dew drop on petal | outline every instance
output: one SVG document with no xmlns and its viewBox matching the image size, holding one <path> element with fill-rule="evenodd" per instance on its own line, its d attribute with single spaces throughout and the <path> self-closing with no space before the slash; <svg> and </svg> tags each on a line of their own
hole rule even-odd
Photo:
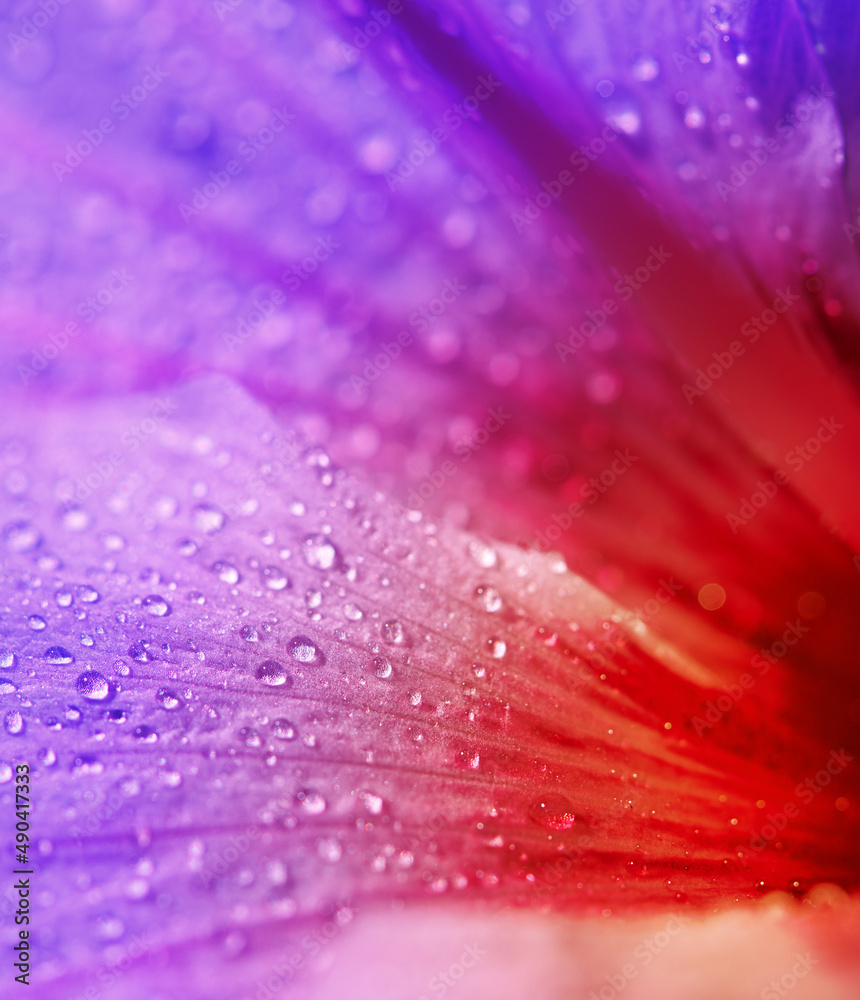
<svg viewBox="0 0 860 1000">
<path fill-rule="evenodd" d="M 264 567 L 261 571 L 261 575 L 264 585 L 269 589 L 275 591 L 281 591 L 290 588 L 291 584 L 290 579 L 279 567 L 272 565 Z"/>
<path fill-rule="evenodd" d="M 367 810 L 371 815 L 381 815 L 384 803 L 382 797 L 370 791 L 361 791 L 358 796 Z"/>
<path fill-rule="evenodd" d="M 243 639 L 248 642 L 258 642 L 260 638 L 258 630 L 254 626 L 248 625 L 244 625 L 240 630 L 240 634 Z"/>
<path fill-rule="evenodd" d="M 34 614 L 29 616 L 27 620 L 30 629 L 36 631 L 43 631 L 47 626 L 47 622 L 42 616 Z"/>
<path fill-rule="evenodd" d="M 402 644 L 405 639 L 405 633 L 402 624 L 398 621 L 392 620 L 383 623 L 381 629 L 383 637 L 387 642 L 394 644 Z"/>
<path fill-rule="evenodd" d="M 141 725 L 134 729 L 133 734 L 134 738 L 143 743 L 150 744 L 157 742 L 159 737 L 157 732 L 151 726 Z"/>
<path fill-rule="evenodd" d="M 469 543 L 468 548 L 469 554 L 474 561 L 480 566 L 487 569 L 495 567 L 498 563 L 498 556 L 496 551 L 490 546 L 478 540 L 474 540 Z"/>
<path fill-rule="evenodd" d="M 288 650 L 291 656 L 296 660 L 303 663 L 321 664 L 324 659 L 321 652 L 314 642 L 305 636 L 296 636 L 289 641 Z"/>
<path fill-rule="evenodd" d="M 166 688 L 162 688 L 157 691 L 155 698 L 158 705 L 162 708 L 171 711 L 179 708 L 182 704 L 181 698 L 171 690 Z"/>
<path fill-rule="evenodd" d="M 277 738 L 287 741 L 295 739 L 296 735 L 296 731 L 292 723 L 286 719 L 282 718 L 278 718 L 272 721 L 272 731 Z"/>
<path fill-rule="evenodd" d="M 151 662 L 155 657 L 148 651 L 148 644 L 141 641 L 132 644 L 128 649 L 128 656 L 138 662 Z"/>
<path fill-rule="evenodd" d="M 66 504 L 61 508 L 60 515 L 61 524 L 67 530 L 77 532 L 85 531 L 89 527 L 92 522 L 91 515 L 83 508 L 76 504 Z"/>
<path fill-rule="evenodd" d="M 230 585 L 234 585 L 240 581 L 240 574 L 235 566 L 228 562 L 222 561 L 216 561 L 211 568 L 212 572 L 222 581 Z"/>
<path fill-rule="evenodd" d="M 192 519 L 195 527 L 200 531 L 208 535 L 217 533 L 223 528 L 226 521 L 224 513 L 216 506 L 209 504 L 200 504 L 195 506 L 192 512 Z"/>
<path fill-rule="evenodd" d="M 11 669 L 15 667 L 17 663 L 17 655 L 7 648 L 0 648 L 0 668 L 5 669 Z"/>
<path fill-rule="evenodd" d="M 548 793 L 535 800 L 530 809 L 530 816 L 538 824 L 554 830 L 564 830 L 569 829 L 574 825 L 575 817 L 572 803 L 565 797 L 555 793 Z"/>
<path fill-rule="evenodd" d="M 325 534 L 311 534 L 304 538 L 302 544 L 302 551 L 305 561 L 309 567 L 326 570 L 333 568 L 338 562 L 339 554 L 335 546 Z"/>
<path fill-rule="evenodd" d="M 108 681 L 100 672 L 91 670 L 92 671 L 86 671 L 79 675 L 76 681 L 76 689 L 81 696 L 92 701 L 103 701 L 110 695 L 110 686 Z"/>
<path fill-rule="evenodd" d="M 84 603 L 95 603 L 99 601 L 100 595 L 96 589 L 89 585 L 80 585 L 77 589 L 77 593 L 80 600 Z"/>
<path fill-rule="evenodd" d="M 17 711 L 13 711 L 6 714 L 4 718 L 4 727 L 7 733 L 11 735 L 20 735 L 24 732 L 25 726 L 24 718 L 21 713 Z"/>
<path fill-rule="evenodd" d="M 327 804 L 323 796 L 317 791 L 310 789 L 299 790 L 296 796 L 301 811 L 309 815 L 320 815 L 325 811 Z"/>
<path fill-rule="evenodd" d="M 149 595 L 143 599 L 142 605 L 145 610 L 150 614 L 157 617 L 163 617 L 170 613 L 170 606 L 164 598 L 158 595 Z"/>
<path fill-rule="evenodd" d="M 486 642 L 486 648 L 491 656 L 496 659 L 500 659 L 505 656 L 507 649 L 505 641 L 495 637 L 491 637 Z"/>
<path fill-rule="evenodd" d="M 486 611 L 492 613 L 500 611 L 503 603 L 499 591 L 494 587 L 486 585 L 482 585 L 476 588 L 475 595 L 479 602 Z"/>
<path fill-rule="evenodd" d="M 52 646 L 47 649 L 44 654 L 45 660 L 52 664 L 68 664 L 74 662 L 74 655 L 64 647 L 60 646 Z"/>
<path fill-rule="evenodd" d="M 188 539 L 184 539 L 177 542 L 177 550 L 180 555 L 186 558 L 193 556 L 198 550 L 197 544 L 192 540 Z"/>
<path fill-rule="evenodd" d="M 269 686 L 281 686 L 286 684 L 288 680 L 288 675 L 283 665 L 279 662 L 275 660 L 268 660 L 263 663 L 257 668 L 256 677 L 265 684 Z"/>
<path fill-rule="evenodd" d="M 30 522 L 22 520 L 6 524 L 3 530 L 3 535 L 6 546 L 12 551 L 19 552 L 28 552 L 38 547 L 41 541 L 41 534 Z"/>
<path fill-rule="evenodd" d="M 391 661 L 389 659 L 382 657 L 378 657 L 373 660 L 373 666 L 377 677 L 384 679 L 389 679 L 392 675 L 393 669 Z"/>
</svg>

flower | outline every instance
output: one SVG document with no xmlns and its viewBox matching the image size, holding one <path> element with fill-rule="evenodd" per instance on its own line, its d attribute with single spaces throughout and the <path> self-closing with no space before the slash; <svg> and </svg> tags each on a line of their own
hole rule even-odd
<svg viewBox="0 0 860 1000">
<path fill-rule="evenodd" d="M 836 924 L 856 922 L 856 789 L 858 528 L 850 477 L 859 424 L 854 396 L 855 226 L 842 183 L 853 140 L 848 13 L 741 4 L 733 10 L 642 2 L 635 22 L 617 4 L 380 4 L 305 11 L 275 0 L 169 4 L 42 5 L 9 25 L 4 140 L 3 376 L 9 404 L 2 418 L 3 649 L 0 653 L 5 817 L 19 825 L 3 929 L 36 996 L 197 997 L 484 995 L 708 995 L 710 973 L 682 981 L 682 956 L 734 955 L 742 989 L 779 996 L 796 987 L 837 995 L 848 948 Z"/>
</svg>

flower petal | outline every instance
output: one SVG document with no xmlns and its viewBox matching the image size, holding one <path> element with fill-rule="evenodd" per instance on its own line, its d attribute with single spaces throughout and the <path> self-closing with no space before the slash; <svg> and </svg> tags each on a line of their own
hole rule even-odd
<svg viewBox="0 0 860 1000">
<path fill-rule="evenodd" d="M 707 903 L 777 888 L 802 892 L 816 880 L 853 880 L 855 820 L 837 801 L 850 801 L 852 756 L 781 720 L 805 696 L 812 724 L 821 710 L 790 670 L 774 667 L 771 681 L 745 693 L 703 737 L 694 720 L 732 671 L 703 666 L 668 646 L 639 621 L 548 557 L 486 542 L 407 514 L 343 476 L 319 449 L 301 447 L 237 387 L 217 377 L 165 397 L 143 397 L 42 411 L 37 430 L 23 433 L 20 409 L 4 448 L 4 512 L 8 763 L 30 762 L 39 842 L 36 925 L 43 928 L 37 980 L 47 994 L 84 988 L 90 975 L 141 948 L 123 996 L 144 996 L 178 979 L 192 995 L 228 996 L 314 927 L 342 925 L 375 899 L 494 895 L 500 900 L 581 910 Z M 774 839 L 768 813 L 794 802 L 794 813 Z M 795 790 L 808 777 L 816 792 Z"/>
</svg>

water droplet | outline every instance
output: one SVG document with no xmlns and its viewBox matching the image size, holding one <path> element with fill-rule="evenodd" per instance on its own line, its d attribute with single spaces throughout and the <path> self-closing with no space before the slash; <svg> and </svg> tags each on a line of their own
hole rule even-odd
<svg viewBox="0 0 860 1000">
<path fill-rule="evenodd" d="M 142 725 L 135 728 L 132 735 L 139 741 L 147 744 L 151 744 L 157 742 L 159 737 L 157 731 L 150 726 Z"/>
<path fill-rule="evenodd" d="M 301 811 L 309 815 L 320 815 L 325 811 L 327 804 L 323 796 L 317 791 L 310 789 L 299 790 L 296 796 Z"/>
<path fill-rule="evenodd" d="M 491 656 L 496 659 L 500 659 L 505 656 L 507 649 L 505 641 L 496 637 L 492 637 L 488 639 L 487 638 L 485 646 Z"/>
<path fill-rule="evenodd" d="M 498 563 L 498 556 L 496 551 L 490 546 L 478 540 L 472 540 L 468 546 L 468 550 L 471 557 L 478 565 L 484 568 L 494 568 Z"/>
<path fill-rule="evenodd" d="M 7 648 L 0 648 L 0 668 L 5 669 L 13 669 L 17 664 L 17 655 Z"/>
<path fill-rule="evenodd" d="M 335 546 L 325 534 L 311 534 L 304 538 L 302 544 L 302 550 L 305 561 L 309 567 L 327 570 L 333 568 L 339 563 L 339 554 Z"/>
<path fill-rule="evenodd" d="M 372 662 L 377 678 L 387 679 L 392 676 L 393 669 L 391 661 L 384 657 L 376 657 Z"/>
<path fill-rule="evenodd" d="M 352 603 L 349 603 L 344 606 L 344 614 L 347 619 L 351 621 L 360 621 L 363 617 L 363 611 L 356 605 Z"/>
<path fill-rule="evenodd" d="M 487 585 L 482 585 L 476 588 L 475 595 L 483 607 L 487 612 L 494 613 L 500 611 L 503 603 L 499 591 L 494 587 Z"/>
<path fill-rule="evenodd" d="M 69 607 L 73 601 L 73 596 L 71 592 L 62 590 L 56 592 L 55 597 L 55 601 L 59 607 Z"/>
<path fill-rule="evenodd" d="M 138 662 L 151 662 L 155 657 L 149 651 L 147 642 L 139 641 L 131 645 L 128 649 L 128 656 Z"/>
<path fill-rule="evenodd" d="M 234 585 L 238 583 L 240 579 L 240 575 L 236 567 L 228 562 L 222 561 L 216 561 L 211 568 L 212 572 L 217 575 L 220 580 L 230 585 Z"/>
<path fill-rule="evenodd" d="M 317 590 L 308 590 L 305 595 L 306 606 L 310 609 L 315 609 L 321 606 L 323 598 L 323 596 L 321 592 Z"/>
<path fill-rule="evenodd" d="M 95 918 L 96 934 L 100 939 L 109 941 L 116 940 L 122 937 L 125 929 L 123 921 L 113 914 L 103 914 Z"/>
<path fill-rule="evenodd" d="M 52 646 L 47 649 L 44 654 L 44 658 L 51 664 L 68 664 L 74 662 L 74 657 L 72 653 L 62 646 Z"/>
<path fill-rule="evenodd" d="M 106 678 L 98 671 L 89 670 L 79 675 L 76 681 L 76 690 L 85 698 L 92 701 L 104 701 L 111 693 L 110 685 Z"/>
<path fill-rule="evenodd" d="M 574 825 L 575 817 L 572 803 L 565 797 L 555 793 L 548 793 L 535 800 L 530 809 L 530 816 L 538 824 L 554 830 L 564 830 L 569 829 Z"/>
<path fill-rule="evenodd" d="M 324 662 L 324 656 L 314 642 L 305 636 L 296 636 L 289 641 L 288 650 L 291 656 L 296 660 L 303 663 L 309 663 L 320 665 Z"/>
<path fill-rule="evenodd" d="M 239 736 L 247 747 L 252 748 L 258 748 L 263 744 L 259 733 L 254 728 L 244 727 L 239 732 Z"/>
<path fill-rule="evenodd" d="M 89 527 L 92 522 L 92 518 L 88 512 L 78 504 L 70 503 L 63 506 L 60 510 L 60 518 L 62 526 L 67 530 L 77 532 L 85 531 Z"/>
<path fill-rule="evenodd" d="M 382 634 L 385 641 L 395 644 L 402 644 L 405 639 L 405 633 L 402 624 L 398 621 L 392 620 L 383 623 L 381 627 Z"/>
<path fill-rule="evenodd" d="M 261 664 L 256 671 L 256 677 L 268 686 L 281 686 L 287 684 L 289 679 L 291 686 L 291 681 L 283 665 L 279 662 L 275 660 L 268 660 Z"/>
<path fill-rule="evenodd" d="M 6 524 L 3 530 L 3 535 L 6 546 L 12 551 L 21 552 L 28 552 L 38 547 L 42 540 L 40 532 L 30 522 L 22 520 Z"/>
<path fill-rule="evenodd" d="M 77 587 L 77 594 L 81 601 L 85 603 L 95 603 L 99 601 L 100 595 L 96 589 L 89 585 L 81 585 Z"/>
<path fill-rule="evenodd" d="M 192 540 L 188 539 L 184 539 L 177 542 L 177 550 L 181 556 L 188 558 L 194 555 L 198 550 L 197 544 Z"/>
<path fill-rule="evenodd" d="M 159 595 L 149 595 L 142 601 L 142 605 L 152 616 L 162 617 L 170 614 L 171 608 L 167 601 Z"/>
<path fill-rule="evenodd" d="M 34 614 L 29 616 L 27 620 L 28 622 L 29 628 L 35 631 L 39 631 L 44 630 L 47 626 L 47 622 L 42 616 Z"/>
<path fill-rule="evenodd" d="M 381 815 L 384 803 L 382 797 L 369 791 L 360 791 L 359 797 L 365 807 L 371 815 Z"/>
<path fill-rule="evenodd" d="M 194 525 L 198 530 L 208 535 L 216 533 L 222 529 L 226 521 L 224 513 L 216 506 L 209 504 L 200 504 L 195 506 L 192 512 L 192 517 Z"/>
<path fill-rule="evenodd" d="M 165 688 L 161 688 L 156 693 L 155 699 L 159 706 L 166 710 L 171 711 L 175 710 L 181 707 L 182 701 L 179 696 L 169 689 Z"/>
<path fill-rule="evenodd" d="M 6 680 L 2 680 L 0 683 L 0 695 L 11 694 L 17 692 L 17 686 L 13 682 Z"/>
<path fill-rule="evenodd" d="M 296 738 L 296 731 L 292 723 L 283 718 L 278 718 L 272 721 L 272 729 L 275 736 L 280 739 L 288 741 Z"/>
<path fill-rule="evenodd" d="M 261 575 L 264 585 L 269 589 L 275 591 L 282 591 L 291 587 L 291 582 L 289 577 L 277 566 L 270 565 L 265 567 L 261 571 Z"/>
<path fill-rule="evenodd" d="M 258 631 L 254 626 L 246 625 L 240 629 L 240 634 L 243 639 L 248 642 L 258 642 L 260 638 Z"/>
<path fill-rule="evenodd" d="M 101 541 L 103 546 L 107 552 L 114 553 L 124 550 L 126 543 L 125 538 L 116 532 L 107 532 L 101 535 Z"/>
<path fill-rule="evenodd" d="M 11 735 L 19 735 L 23 734 L 25 727 L 24 719 L 21 713 L 17 711 L 6 713 L 4 720 L 4 729 Z"/>
</svg>

